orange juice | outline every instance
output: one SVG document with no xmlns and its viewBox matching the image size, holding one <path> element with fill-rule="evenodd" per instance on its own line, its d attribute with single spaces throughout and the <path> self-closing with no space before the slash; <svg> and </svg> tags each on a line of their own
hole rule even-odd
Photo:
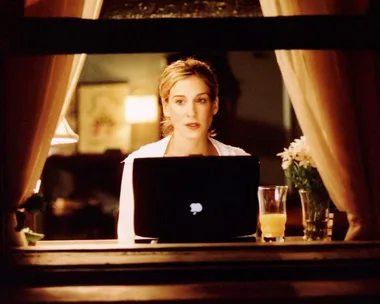
<svg viewBox="0 0 380 304">
<path fill-rule="evenodd" d="M 280 213 L 271 213 L 267 214 L 260 214 L 260 220 L 262 235 L 265 237 L 278 238 L 283 237 L 285 232 L 286 214 Z"/>
</svg>

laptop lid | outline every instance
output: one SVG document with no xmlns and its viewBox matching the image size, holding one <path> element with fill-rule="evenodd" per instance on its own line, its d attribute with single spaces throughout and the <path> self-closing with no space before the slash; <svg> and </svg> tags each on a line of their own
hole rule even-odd
<svg viewBox="0 0 380 304">
<path fill-rule="evenodd" d="M 257 229 L 257 222 L 258 202 L 257 193 L 260 176 L 259 158 L 252 156 L 192 156 L 190 157 L 140 158 L 134 160 L 133 183 L 135 206 L 134 220 L 135 226 L 135 234 L 142 237 L 148 237 L 177 242 L 186 241 L 215 241 L 254 234 Z"/>
</svg>

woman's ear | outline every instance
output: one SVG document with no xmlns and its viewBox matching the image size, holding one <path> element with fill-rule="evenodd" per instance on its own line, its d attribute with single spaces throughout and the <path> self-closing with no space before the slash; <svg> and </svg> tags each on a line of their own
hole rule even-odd
<svg viewBox="0 0 380 304">
<path fill-rule="evenodd" d="M 217 113 L 219 109 L 219 99 L 217 96 L 213 104 L 213 115 L 217 114 Z"/>
</svg>

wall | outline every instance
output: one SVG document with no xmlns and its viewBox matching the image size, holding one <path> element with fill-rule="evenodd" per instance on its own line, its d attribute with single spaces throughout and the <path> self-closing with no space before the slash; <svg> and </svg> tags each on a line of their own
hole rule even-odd
<svg viewBox="0 0 380 304">
<path fill-rule="evenodd" d="M 244 120 L 250 120 L 267 123 L 278 126 L 283 126 L 282 95 L 282 78 L 273 52 L 229 52 L 229 58 L 231 67 L 235 76 L 239 81 L 241 89 L 241 93 L 237 110 L 237 116 Z"/>
<path fill-rule="evenodd" d="M 252 152 L 256 154 L 260 157 L 262 170 L 261 175 L 261 180 L 267 184 L 285 184 L 284 176 L 281 166 L 281 160 L 275 155 L 276 151 L 281 152 L 283 148 L 278 137 L 271 136 L 274 131 L 266 131 L 270 128 L 278 128 L 280 132 L 285 130 L 285 124 L 287 117 L 283 115 L 289 101 L 285 101 L 285 108 L 283 97 L 283 84 L 282 77 L 275 56 L 274 52 L 229 52 L 229 59 L 232 70 L 240 85 L 241 92 L 236 111 L 237 119 L 247 122 L 247 127 L 252 123 L 268 127 L 252 128 L 252 132 L 262 132 L 263 140 L 256 140 L 256 145 L 275 145 L 270 150 L 258 148 L 252 148 Z M 252 135 L 252 141 L 262 135 Z"/>
<path fill-rule="evenodd" d="M 82 72 L 78 83 L 80 83 L 126 81 L 130 84 L 132 90 L 144 90 L 148 93 L 157 93 L 158 83 L 158 78 L 162 70 L 165 66 L 166 62 L 164 54 L 158 53 L 150 54 L 116 54 L 94 55 L 88 55 Z"/>
</svg>

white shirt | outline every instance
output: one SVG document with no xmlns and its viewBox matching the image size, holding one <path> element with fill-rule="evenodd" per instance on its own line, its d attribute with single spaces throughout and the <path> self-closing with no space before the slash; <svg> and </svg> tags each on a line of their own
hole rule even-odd
<svg viewBox="0 0 380 304">
<path fill-rule="evenodd" d="M 155 157 L 164 157 L 171 136 L 167 136 L 159 141 L 143 146 L 138 150 L 130 154 L 124 161 L 124 166 L 121 185 L 121 189 L 119 205 L 118 234 L 118 240 L 120 241 L 134 243 L 135 236 L 134 231 L 134 203 L 132 179 L 133 165 L 134 158 Z M 242 149 L 224 144 L 212 138 L 208 138 L 211 142 L 220 156 L 229 156 L 250 155 Z"/>
</svg>

